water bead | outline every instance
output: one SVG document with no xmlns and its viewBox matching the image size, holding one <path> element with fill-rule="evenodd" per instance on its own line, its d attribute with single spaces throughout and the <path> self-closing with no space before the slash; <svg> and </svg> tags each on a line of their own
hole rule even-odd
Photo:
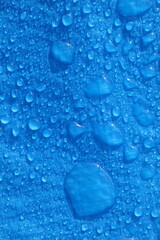
<svg viewBox="0 0 160 240">
<path fill-rule="evenodd" d="M 14 72 L 15 70 L 15 65 L 12 63 L 8 63 L 7 66 L 7 70 L 10 72 Z"/>
<path fill-rule="evenodd" d="M 86 224 L 82 224 L 82 231 L 85 232 L 88 230 L 88 225 Z"/>
<path fill-rule="evenodd" d="M 138 207 L 136 207 L 134 211 L 134 215 L 137 217 L 141 217 L 143 213 L 142 209 Z"/>
<path fill-rule="evenodd" d="M 110 123 L 111 124 L 94 124 L 94 132 L 95 136 L 98 140 L 104 144 L 106 144 L 111 147 L 117 147 L 123 144 L 124 138 L 122 133 L 114 124 Z"/>
<path fill-rule="evenodd" d="M 127 22 L 126 25 L 126 30 L 131 31 L 133 28 L 133 23 L 131 22 Z"/>
<path fill-rule="evenodd" d="M 129 78 L 124 78 L 123 81 L 123 83 L 125 90 L 129 91 L 133 89 L 137 88 L 137 86 L 136 82 Z"/>
<path fill-rule="evenodd" d="M 108 53 L 115 53 L 118 49 L 119 48 L 115 47 L 111 40 L 109 40 L 105 42 L 105 48 Z"/>
<path fill-rule="evenodd" d="M 89 12 L 90 14 L 92 10 L 90 5 L 84 5 L 82 9 L 83 13 L 88 14 Z"/>
<path fill-rule="evenodd" d="M 41 126 L 39 121 L 36 119 L 30 119 L 28 123 L 29 128 L 34 131 L 38 130 L 40 127 Z"/>
<path fill-rule="evenodd" d="M 19 127 L 15 127 L 17 126 L 13 127 L 12 132 L 12 133 L 14 137 L 18 137 L 20 133 L 20 131 Z"/>
<path fill-rule="evenodd" d="M 25 20 L 27 16 L 27 12 L 25 11 L 21 13 L 20 16 L 20 20 L 23 21 Z"/>
<path fill-rule="evenodd" d="M 81 125 L 75 122 L 71 122 L 68 127 L 68 129 L 70 137 L 74 139 L 75 138 L 77 138 L 81 136 L 85 131 L 85 130 L 84 126 Z"/>
<path fill-rule="evenodd" d="M 2 115 L 0 118 L 1 123 L 6 124 L 8 124 L 11 120 L 9 116 L 10 115 Z"/>
<path fill-rule="evenodd" d="M 16 176 L 20 175 L 20 171 L 21 170 L 17 169 L 15 170 L 14 171 L 14 175 Z"/>
<path fill-rule="evenodd" d="M 71 169 L 71 170 L 67 175 L 65 181 L 65 190 L 72 206 L 74 213 L 78 218 L 94 216 L 101 213 L 105 212 L 108 208 L 112 207 L 115 201 L 115 189 L 112 180 L 106 171 L 101 168 L 101 167 L 94 163 L 79 163 Z"/>
<path fill-rule="evenodd" d="M 126 145 L 124 149 L 124 159 L 126 163 L 130 163 L 134 161 L 136 158 L 137 160 L 137 158 L 139 154 L 139 152 L 137 148 L 131 145 Z"/>
<path fill-rule="evenodd" d="M 151 8 L 152 4 L 153 3 L 149 0 L 138 0 L 140 1 L 134 0 L 129 0 L 131 1 L 125 0 L 118 0 L 117 3 L 117 9 L 118 13 L 124 17 L 130 17 L 142 15 Z"/>
<path fill-rule="evenodd" d="M 155 40 L 156 38 L 156 37 L 155 33 L 151 32 L 153 33 L 149 33 L 145 35 L 142 37 L 142 41 L 145 46 L 149 44 Z"/>
<path fill-rule="evenodd" d="M 53 41 L 53 44 L 51 48 L 51 54 L 54 59 L 65 64 L 71 64 L 73 60 L 74 52 L 74 50 L 72 46 L 68 43 L 57 40 Z"/>
<path fill-rule="evenodd" d="M 19 111 L 19 104 L 13 104 L 11 107 L 12 112 L 14 112 L 15 113 Z"/>
<path fill-rule="evenodd" d="M 146 127 L 152 125 L 154 121 L 154 116 L 152 112 L 148 110 L 146 106 L 142 104 L 138 103 L 137 103 L 135 104 L 134 104 L 132 108 L 133 114 L 133 115 L 140 125 Z"/>
<path fill-rule="evenodd" d="M 42 179 L 41 179 L 43 183 L 46 183 L 47 181 L 47 177 L 45 176 L 43 176 Z"/>
<path fill-rule="evenodd" d="M 35 160 L 36 156 L 34 152 L 28 152 L 27 155 L 27 159 L 31 162 Z"/>
<path fill-rule="evenodd" d="M 26 99 L 25 97 L 26 101 L 26 102 L 30 103 L 33 102 L 34 98 L 34 96 L 32 92 L 28 92 L 26 95 Z"/>
<path fill-rule="evenodd" d="M 101 77 L 96 78 L 98 79 L 93 80 L 87 84 L 86 89 L 85 87 L 85 92 L 87 96 L 87 97 L 91 98 L 95 98 L 103 96 L 106 96 L 112 93 L 113 88 L 111 82 L 103 76 Z"/>
<path fill-rule="evenodd" d="M 113 107 L 112 109 L 112 113 L 113 117 L 115 117 L 116 118 L 120 116 L 120 109 L 117 107 Z"/>
<path fill-rule="evenodd" d="M 149 137 L 145 139 L 143 143 L 145 148 L 147 149 L 151 149 L 155 147 L 155 143 L 152 137 Z"/>
<path fill-rule="evenodd" d="M 53 18 L 52 23 L 52 27 L 54 28 L 58 27 L 59 23 L 58 19 L 57 18 Z"/>
<path fill-rule="evenodd" d="M 35 177 L 35 172 L 31 172 L 29 175 L 30 179 L 32 179 L 32 181 Z"/>
<path fill-rule="evenodd" d="M 53 133 L 52 129 L 46 129 L 43 131 L 43 135 L 45 138 L 49 138 L 52 134 Z"/>
<path fill-rule="evenodd" d="M 141 171 L 141 174 L 140 175 L 143 180 L 147 180 L 153 178 L 155 174 L 155 170 L 154 166 L 150 165 L 146 165 L 148 166 L 144 166 Z"/>
<path fill-rule="evenodd" d="M 160 209 L 153 209 L 151 212 L 151 216 L 154 218 L 156 218 L 160 216 Z"/>
<path fill-rule="evenodd" d="M 141 68 L 141 73 L 143 78 L 146 79 L 150 79 L 156 76 L 157 74 L 156 70 L 154 66 L 143 66 L 145 67 Z"/>
<path fill-rule="evenodd" d="M 71 14 L 67 14 L 63 16 L 62 17 L 62 21 L 63 25 L 68 27 L 69 26 L 73 23 L 73 19 Z"/>
</svg>

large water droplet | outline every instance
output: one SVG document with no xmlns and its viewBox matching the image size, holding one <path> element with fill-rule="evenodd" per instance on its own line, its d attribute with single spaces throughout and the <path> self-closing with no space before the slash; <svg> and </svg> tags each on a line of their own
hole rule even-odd
<svg viewBox="0 0 160 240">
<path fill-rule="evenodd" d="M 138 16 L 143 14 L 148 10 L 151 8 L 152 4 L 153 3 L 149 0 L 129 0 L 131 1 L 125 0 L 118 0 L 117 3 L 117 9 L 120 15 L 124 16 L 125 17 Z"/>
<path fill-rule="evenodd" d="M 116 147 L 122 145 L 124 140 L 122 133 L 114 124 L 104 124 L 106 125 L 99 124 L 95 124 L 94 127 L 94 133 L 97 139 L 101 141 L 103 143 L 108 145 L 112 147 Z"/>
<path fill-rule="evenodd" d="M 73 210 L 77 217 L 88 217 L 102 213 L 112 206 L 115 200 L 115 191 L 113 183 L 107 172 L 95 164 L 83 163 L 85 164 L 77 164 L 69 173 L 66 177 L 65 182 L 65 190 L 70 200 Z"/>
</svg>

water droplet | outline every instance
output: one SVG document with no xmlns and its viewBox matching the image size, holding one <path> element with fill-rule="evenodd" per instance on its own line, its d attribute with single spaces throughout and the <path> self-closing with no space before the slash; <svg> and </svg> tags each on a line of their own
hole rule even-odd
<svg viewBox="0 0 160 240">
<path fill-rule="evenodd" d="M 6 124 L 8 124 L 11 120 L 9 116 L 7 115 L 3 115 L 0 117 L 1 123 Z"/>
<path fill-rule="evenodd" d="M 145 139 L 143 145 L 144 143 L 144 147 L 148 149 L 154 148 L 155 147 L 155 143 L 152 137 L 149 137 Z"/>
<path fill-rule="evenodd" d="M 34 160 L 36 156 L 35 152 L 31 152 L 27 153 L 27 158 L 30 162 L 34 161 Z"/>
<path fill-rule="evenodd" d="M 124 140 L 122 133 L 114 124 L 104 124 L 106 125 L 99 124 L 95 124 L 94 127 L 94 133 L 97 139 L 101 141 L 103 143 L 108 145 L 112 147 L 116 147 L 122 145 Z"/>
<path fill-rule="evenodd" d="M 105 48 L 108 53 L 113 53 L 117 51 L 118 50 L 111 41 L 112 40 L 109 40 L 105 42 Z"/>
<path fill-rule="evenodd" d="M 140 125 L 146 127 L 152 125 L 154 121 L 154 117 L 153 113 L 148 110 L 147 107 L 143 102 L 139 101 L 140 102 L 135 103 L 132 108 L 133 114 L 133 115 Z"/>
<path fill-rule="evenodd" d="M 153 3 L 149 0 L 138 0 L 140 1 L 134 0 L 129 0 L 131 1 L 125 0 L 118 0 L 117 3 L 117 9 L 120 15 L 124 16 L 122 17 L 127 17 L 138 16 L 143 14 L 148 10 L 150 9 L 152 5 L 150 4 Z"/>
<path fill-rule="evenodd" d="M 20 171 L 21 170 L 17 169 L 15 170 L 14 171 L 14 175 L 16 176 L 20 175 Z"/>
<path fill-rule="evenodd" d="M 155 77 L 157 74 L 156 69 L 152 66 L 143 66 L 145 67 L 141 68 L 141 73 L 143 78 L 145 79 L 149 79 Z"/>
<path fill-rule="evenodd" d="M 43 135 L 45 138 L 49 138 L 52 134 L 53 133 L 52 129 L 48 129 L 50 128 L 46 129 L 43 131 Z"/>
<path fill-rule="evenodd" d="M 69 26 L 73 23 L 73 19 L 71 14 L 67 14 L 63 16 L 62 17 L 62 22 L 64 26 Z"/>
<path fill-rule="evenodd" d="M 88 4 L 86 5 L 84 5 L 82 9 L 83 13 L 88 14 L 89 12 L 90 14 L 92 10 L 90 5 Z"/>
<path fill-rule="evenodd" d="M 120 109 L 117 107 L 113 107 L 112 109 L 112 113 L 113 117 L 115 117 L 116 118 L 120 116 Z"/>
<path fill-rule="evenodd" d="M 30 179 L 34 179 L 35 177 L 35 172 L 31 172 L 29 175 Z"/>
<path fill-rule="evenodd" d="M 34 98 L 34 96 L 32 92 L 28 92 L 26 95 L 26 101 L 29 103 L 33 102 Z"/>
<path fill-rule="evenodd" d="M 30 129 L 34 131 L 39 129 L 40 127 L 40 122 L 36 119 L 30 119 L 28 123 Z"/>
<path fill-rule="evenodd" d="M 155 218 L 159 217 L 160 213 L 159 209 L 154 209 L 151 211 L 151 215 L 154 219 Z"/>
<path fill-rule="evenodd" d="M 21 13 L 20 16 L 20 20 L 23 21 L 25 20 L 27 16 L 27 12 L 25 11 Z"/>
<path fill-rule="evenodd" d="M 52 21 L 52 27 L 54 28 L 58 27 L 59 23 L 59 20 L 56 18 L 55 17 Z"/>
<path fill-rule="evenodd" d="M 141 171 L 141 175 L 140 173 L 142 179 L 145 180 L 147 180 L 153 178 L 155 174 L 155 170 L 154 166 L 150 165 L 146 165 L 148 166 L 144 166 Z"/>
<path fill-rule="evenodd" d="M 42 179 L 41 179 L 43 183 L 46 183 L 47 181 L 47 177 L 45 176 L 43 176 Z"/>
<path fill-rule="evenodd" d="M 20 131 L 19 127 L 15 126 L 14 126 L 12 130 L 12 133 L 14 137 L 18 137 L 20 133 Z"/>
<path fill-rule="evenodd" d="M 82 224 L 82 231 L 85 232 L 88 230 L 88 225 L 86 224 Z"/>
<path fill-rule="evenodd" d="M 71 122 L 69 125 L 68 129 L 70 137 L 73 138 L 77 138 L 81 136 L 85 131 L 85 130 L 84 126 L 81 125 L 75 122 Z"/>
<path fill-rule="evenodd" d="M 137 88 L 137 84 L 132 80 L 129 78 L 124 78 L 123 81 L 123 83 L 125 90 L 129 91 L 130 90 Z"/>
<path fill-rule="evenodd" d="M 51 54 L 54 59 L 62 63 L 67 64 L 71 64 L 73 61 L 74 51 L 73 47 L 69 44 L 58 40 L 55 40 L 53 43 L 52 47 L 51 48 Z"/>
<path fill-rule="evenodd" d="M 65 182 L 65 189 L 70 199 L 73 209 L 75 213 L 78 217 L 86 217 L 99 214 L 104 212 L 114 204 L 115 200 L 115 190 L 112 181 L 107 172 L 98 166 L 99 165 L 86 163 L 84 164 L 78 164 L 70 171 L 66 177 Z"/>
<path fill-rule="evenodd" d="M 12 112 L 16 113 L 17 112 L 19 111 L 19 104 L 13 104 L 11 108 Z"/>
<path fill-rule="evenodd" d="M 86 95 L 91 98 L 104 96 L 108 95 L 112 93 L 112 89 L 113 89 L 112 85 L 108 79 L 107 79 L 103 76 L 98 78 L 93 81 L 89 82 L 85 89 Z"/>
<path fill-rule="evenodd" d="M 143 36 L 142 39 L 144 46 L 145 46 L 152 42 L 156 39 L 156 37 L 155 33 L 151 32 L 153 33 L 149 33 Z"/>
<path fill-rule="evenodd" d="M 135 147 L 130 145 L 126 145 L 124 149 L 124 161 L 125 159 L 126 163 L 129 163 L 133 161 L 138 158 L 139 153 L 138 149 Z"/>
<path fill-rule="evenodd" d="M 15 65 L 13 63 L 9 63 L 8 65 L 7 63 L 7 70 L 10 72 L 14 72 L 15 70 Z"/>
<path fill-rule="evenodd" d="M 137 217 L 141 217 L 143 213 L 142 208 L 138 207 L 136 207 L 134 211 L 134 215 Z"/>
</svg>

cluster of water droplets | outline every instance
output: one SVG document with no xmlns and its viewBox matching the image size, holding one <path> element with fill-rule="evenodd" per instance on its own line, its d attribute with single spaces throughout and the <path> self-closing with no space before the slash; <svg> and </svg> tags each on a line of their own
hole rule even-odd
<svg viewBox="0 0 160 240">
<path fill-rule="evenodd" d="M 20 4 L 14 0 L 10 2 L 2 0 L 0 18 L 2 36 L 0 42 L 0 77 L 1 81 L 0 94 L 0 123 L 1 159 L 0 178 L 1 200 L 1 217 L 3 229 L 0 233 L 0 237 L 6 239 L 57 239 L 65 240 L 78 239 L 87 240 L 91 239 L 138 240 L 158 240 L 160 236 L 159 230 L 160 204 L 159 186 L 160 167 L 159 142 L 160 99 L 159 88 L 159 16 L 160 2 L 147 0 L 119 0 L 115 1 L 97 0 L 83 2 L 79 0 L 65 1 L 52 0 L 24 1 Z"/>
</svg>

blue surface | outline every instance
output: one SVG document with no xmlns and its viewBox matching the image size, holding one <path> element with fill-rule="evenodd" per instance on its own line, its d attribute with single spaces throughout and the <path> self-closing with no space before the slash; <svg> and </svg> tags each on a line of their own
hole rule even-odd
<svg viewBox="0 0 160 240">
<path fill-rule="evenodd" d="M 84 0 L 0 0 L 0 122 L 0 239 L 11 240 L 93 240 L 160 240 L 160 234 L 160 128 L 160 63 L 159 59 L 160 47 L 160 0 Z"/>
</svg>

